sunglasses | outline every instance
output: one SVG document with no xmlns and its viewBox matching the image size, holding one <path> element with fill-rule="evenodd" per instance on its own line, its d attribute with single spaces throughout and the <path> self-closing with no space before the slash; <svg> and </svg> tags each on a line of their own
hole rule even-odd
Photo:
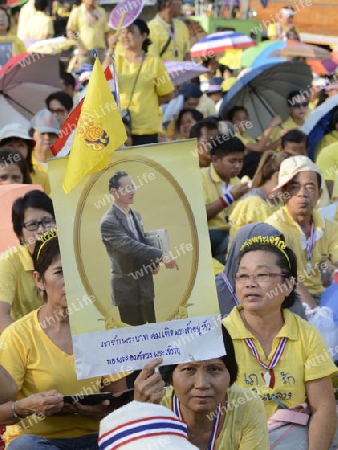
<svg viewBox="0 0 338 450">
<path fill-rule="evenodd" d="M 303 102 L 301 103 L 294 103 L 292 106 L 292 107 L 297 108 L 304 107 L 308 107 L 309 103 L 310 102 Z"/>
</svg>

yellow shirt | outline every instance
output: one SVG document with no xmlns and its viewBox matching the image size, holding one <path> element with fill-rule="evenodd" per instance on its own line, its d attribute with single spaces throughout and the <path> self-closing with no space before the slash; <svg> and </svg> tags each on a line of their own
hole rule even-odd
<svg viewBox="0 0 338 450">
<path fill-rule="evenodd" d="M 11 310 L 10 314 L 13 320 L 17 320 L 41 306 L 42 302 L 38 294 L 33 275 L 34 268 L 32 259 L 27 249 L 24 245 L 16 245 L 0 255 L 0 301 L 11 305 Z"/>
<path fill-rule="evenodd" d="M 267 423 L 263 404 L 259 397 L 248 389 L 233 385 L 227 390 L 228 400 L 228 407 L 223 426 L 218 435 L 216 442 L 216 450 L 266 450 L 270 449 L 267 428 Z M 161 404 L 169 409 L 173 408 L 172 407 L 173 388 L 171 387 L 166 389 L 166 394 L 162 399 Z"/>
<path fill-rule="evenodd" d="M 272 23 L 268 25 L 267 32 L 268 38 L 276 37 L 280 37 L 281 40 L 282 38 L 282 32 L 283 34 L 286 27 L 286 26 L 279 23 Z M 295 27 L 294 27 L 298 35 L 299 35 L 299 30 Z"/>
<path fill-rule="evenodd" d="M 39 323 L 38 318 L 38 311 L 34 311 L 19 321 L 14 323 L 3 332 L 0 338 L 0 342 L 4 349 L 1 353 L 1 363 L 15 380 L 19 391 L 15 399 L 19 400 L 35 393 L 48 391 L 54 389 L 64 395 L 70 395 L 100 392 L 101 377 L 78 380 L 73 355 L 69 355 L 59 349 L 47 335 Z M 51 438 L 66 438 L 79 437 L 89 434 L 97 433 L 99 428 L 99 421 L 90 420 L 80 415 L 51 416 L 40 420 L 34 415 L 6 428 L 5 439 L 7 444 L 15 438 L 22 435 L 31 434 Z"/>
<path fill-rule="evenodd" d="M 297 125 L 296 123 L 291 116 L 288 119 L 282 123 L 281 126 L 275 127 L 270 136 L 272 143 L 279 139 L 281 136 L 280 134 L 282 130 L 287 130 L 287 131 L 295 129 L 300 129 L 302 125 Z M 308 112 L 304 119 L 305 120 L 307 119 L 310 114 L 310 112 Z M 276 150 L 279 151 L 279 148 Z"/>
<path fill-rule="evenodd" d="M 211 204 L 212 203 L 219 199 L 219 197 L 223 195 L 222 185 L 224 184 L 215 170 L 212 163 L 208 168 L 202 168 L 201 171 L 205 205 Z M 228 222 L 228 218 L 232 210 L 235 203 L 234 203 L 229 207 L 223 210 L 213 218 L 208 220 L 208 228 L 211 229 L 225 230 L 225 231 L 229 230 L 230 226 Z M 232 187 L 240 184 L 240 179 L 237 177 L 230 179 L 229 183 Z"/>
<path fill-rule="evenodd" d="M 97 5 L 95 7 L 95 11 L 99 16 L 97 21 L 93 23 L 89 21 L 85 6 L 83 3 L 71 11 L 66 28 L 71 30 L 76 33 L 78 33 L 81 41 L 86 49 L 87 50 L 101 50 L 106 48 L 105 33 L 109 32 L 108 20 L 104 9 Z"/>
<path fill-rule="evenodd" d="M 267 418 L 271 417 L 279 407 L 271 397 L 273 394 L 289 408 L 307 402 L 305 383 L 335 374 L 337 369 L 332 360 L 323 338 L 317 328 L 286 309 L 283 310 L 285 323 L 273 341 L 272 349 L 267 360 L 259 342 L 245 326 L 240 316 L 239 311 L 242 307 L 235 307 L 227 317 L 222 320 L 223 324 L 232 336 L 239 372 L 236 383 L 239 386 L 248 388 L 257 393 L 263 399 Z M 268 366 L 276 350 L 279 340 L 282 336 L 287 338 L 286 346 L 278 363 L 274 370 L 275 384 L 273 388 L 266 387 L 263 377 L 265 371 L 257 361 L 251 352 L 244 339 L 251 338 L 256 347 L 257 351 L 262 362 Z"/>
<path fill-rule="evenodd" d="M 216 276 L 222 273 L 224 269 L 224 265 L 219 262 L 219 261 L 214 258 L 212 258 L 213 267 L 214 271 L 214 275 Z"/>
<path fill-rule="evenodd" d="M 235 203 L 231 213 L 229 217 L 230 228 L 229 241 L 229 248 L 237 232 L 243 226 L 250 223 L 259 222 L 264 222 L 268 217 L 279 209 L 280 205 L 268 202 L 260 196 L 256 194 L 253 194 L 245 198 L 239 200 Z"/>
<path fill-rule="evenodd" d="M 204 117 L 206 117 L 210 115 L 216 114 L 215 102 L 211 99 L 204 95 L 200 98 L 199 103 L 196 109 L 202 113 Z"/>
<path fill-rule="evenodd" d="M 303 233 L 298 225 L 291 216 L 288 211 L 287 206 L 284 206 L 266 220 L 266 222 L 273 226 L 283 233 L 287 244 L 296 254 L 298 267 L 298 276 L 310 293 L 312 295 L 320 295 L 324 290 L 321 281 L 321 272 L 316 268 L 316 264 L 325 261 L 329 259 L 333 262 L 338 261 L 338 224 L 331 220 L 322 217 L 319 212 L 313 209 L 313 217 L 316 239 L 311 261 L 311 270 L 307 271 L 307 255 L 305 237 Z"/>
<path fill-rule="evenodd" d="M 29 1 L 25 4 L 24 4 L 20 10 L 19 20 L 18 23 L 17 34 L 18 38 L 23 39 L 27 39 L 28 27 L 27 25 L 30 19 L 34 14 L 36 10 L 35 9 L 35 0 L 27 0 Z"/>
<path fill-rule="evenodd" d="M 12 43 L 12 56 L 15 56 L 26 52 L 26 49 L 24 43 L 16 36 L 9 34 L 6 36 L 0 36 L 0 44 L 4 42 L 8 43 L 8 42 Z"/>
<path fill-rule="evenodd" d="M 321 170 L 325 180 L 334 181 L 337 171 L 338 167 L 338 141 L 327 146 L 321 150 L 316 161 L 316 163 Z"/>
<path fill-rule="evenodd" d="M 162 60 L 160 58 L 146 54 L 146 58 L 143 62 L 142 68 L 137 81 L 131 103 L 129 107 L 131 113 L 132 133 L 136 135 L 154 134 L 158 133 L 161 128 L 160 118 L 158 112 L 158 97 L 171 93 L 174 89 L 173 85 Z M 119 54 L 115 60 L 118 76 L 120 99 L 122 109 L 126 109 L 128 106 L 133 87 L 140 65 L 140 63 L 130 63 L 123 55 Z"/>
<path fill-rule="evenodd" d="M 317 162 L 319 155 L 323 149 L 331 145 L 332 144 L 338 144 L 338 130 L 333 130 L 332 132 L 327 134 L 321 139 L 316 147 L 315 152 L 315 160 L 317 164 Z"/>
<path fill-rule="evenodd" d="M 41 169 L 36 165 L 34 168 L 34 173 L 30 174 L 32 180 L 32 184 L 37 184 L 41 186 L 46 194 L 51 197 L 51 188 L 49 180 L 49 177 L 47 172 Z"/>
<path fill-rule="evenodd" d="M 54 28 L 52 18 L 43 12 L 41 11 L 35 11 L 34 15 L 30 18 L 27 27 L 27 38 L 46 39 L 50 38 L 54 36 Z"/>
<path fill-rule="evenodd" d="M 174 61 L 183 61 L 186 54 L 190 53 L 190 35 L 187 27 L 181 19 L 173 19 L 175 41 L 172 38 L 166 50 L 161 57 L 163 61 L 169 60 Z M 148 25 L 150 32 L 149 36 L 152 43 L 148 50 L 150 54 L 160 57 L 161 52 L 169 38 L 169 34 L 166 28 L 167 27 L 170 31 L 170 25 L 160 18 L 161 22 L 158 19 L 159 16 L 157 14 L 153 20 L 149 21 Z M 177 52 L 175 55 L 175 43 L 176 45 Z M 162 25 L 163 21 L 166 27 Z"/>
</svg>

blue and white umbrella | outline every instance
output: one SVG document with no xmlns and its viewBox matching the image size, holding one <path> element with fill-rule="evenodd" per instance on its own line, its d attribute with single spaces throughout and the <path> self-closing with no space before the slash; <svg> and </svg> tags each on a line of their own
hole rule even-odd
<svg viewBox="0 0 338 450">
<path fill-rule="evenodd" d="M 271 121 L 272 117 L 278 114 L 285 120 L 289 117 L 287 99 L 290 92 L 294 90 L 298 90 L 305 91 L 311 87 L 312 79 L 312 73 L 310 67 L 302 62 L 296 61 L 286 61 L 279 63 L 272 63 L 253 69 L 238 79 L 225 96 L 220 109 L 220 116 L 226 119 L 228 111 L 235 106 L 243 106 L 247 109 L 252 126 L 246 132 L 255 139 L 261 135 Z"/>
<path fill-rule="evenodd" d="M 309 136 L 310 143 L 310 147 L 308 155 L 314 161 L 314 153 L 317 146 L 320 140 L 327 134 L 331 131 L 330 126 L 331 121 L 332 117 L 332 113 L 334 108 L 338 107 L 338 95 L 335 95 L 327 100 L 314 110 L 312 112 L 307 119 L 301 128 L 301 130 Z"/>
<path fill-rule="evenodd" d="M 238 32 L 230 31 L 225 32 L 217 32 L 209 35 L 203 38 L 192 46 L 190 54 L 192 58 L 207 57 L 211 57 L 216 54 L 221 53 L 228 49 L 245 49 L 252 46 L 256 45 L 255 41 L 248 36 Z"/>
</svg>

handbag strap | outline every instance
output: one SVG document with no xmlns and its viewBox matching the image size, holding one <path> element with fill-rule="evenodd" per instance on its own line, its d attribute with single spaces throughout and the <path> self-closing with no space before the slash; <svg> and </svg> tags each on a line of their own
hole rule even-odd
<svg viewBox="0 0 338 450">
<path fill-rule="evenodd" d="M 147 54 L 143 53 L 142 58 L 142 60 L 137 73 L 133 86 L 129 101 L 127 108 L 128 109 L 129 109 L 134 93 L 137 82 L 142 68 L 143 63 L 145 59 L 146 55 Z"/>
</svg>

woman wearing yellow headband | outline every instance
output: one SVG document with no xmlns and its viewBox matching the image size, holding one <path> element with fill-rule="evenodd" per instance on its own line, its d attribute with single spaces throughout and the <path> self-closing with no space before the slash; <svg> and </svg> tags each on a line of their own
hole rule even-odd
<svg viewBox="0 0 338 450">
<path fill-rule="evenodd" d="M 34 274 L 35 282 L 44 295 L 44 305 L 16 322 L 2 333 L 0 340 L 1 356 L 1 363 L 16 382 L 17 392 L 10 395 L 13 400 L 0 406 L 0 423 L 7 425 L 5 439 L 8 450 L 24 450 L 28 449 L 41 450 L 47 448 L 63 450 L 68 448 L 94 450 L 98 450 L 97 440 L 100 420 L 117 406 L 115 401 L 111 406 L 108 400 L 104 400 L 95 405 L 83 405 L 76 401 L 67 404 L 64 400 L 65 395 L 77 398 L 87 394 L 96 394 L 104 390 L 111 390 L 110 377 L 97 377 L 78 381 L 75 366 L 72 340 L 69 322 L 69 315 L 59 246 L 56 228 L 43 234 L 37 242 L 32 256 L 35 270 Z"/>
<path fill-rule="evenodd" d="M 269 428 L 270 445 L 276 450 L 300 448 L 328 450 L 335 432 L 336 418 L 336 408 L 331 377 L 337 371 L 332 359 L 332 349 L 328 350 L 318 330 L 313 326 L 288 310 L 295 300 L 295 285 L 297 274 L 297 261 L 294 254 L 279 237 L 257 236 L 246 241 L 240 249 L 238 270 L 234 275 L 235 281 L 235 290 L 240 306 L 235 307 L 223 322 L 233 339 L 240 373 L 235 384 L 240 386 L 250 388 L 261 396 L 264 402 Z M 297 409 L 296 414 L 290 411 L 291 407 Z"/>
</svg>

